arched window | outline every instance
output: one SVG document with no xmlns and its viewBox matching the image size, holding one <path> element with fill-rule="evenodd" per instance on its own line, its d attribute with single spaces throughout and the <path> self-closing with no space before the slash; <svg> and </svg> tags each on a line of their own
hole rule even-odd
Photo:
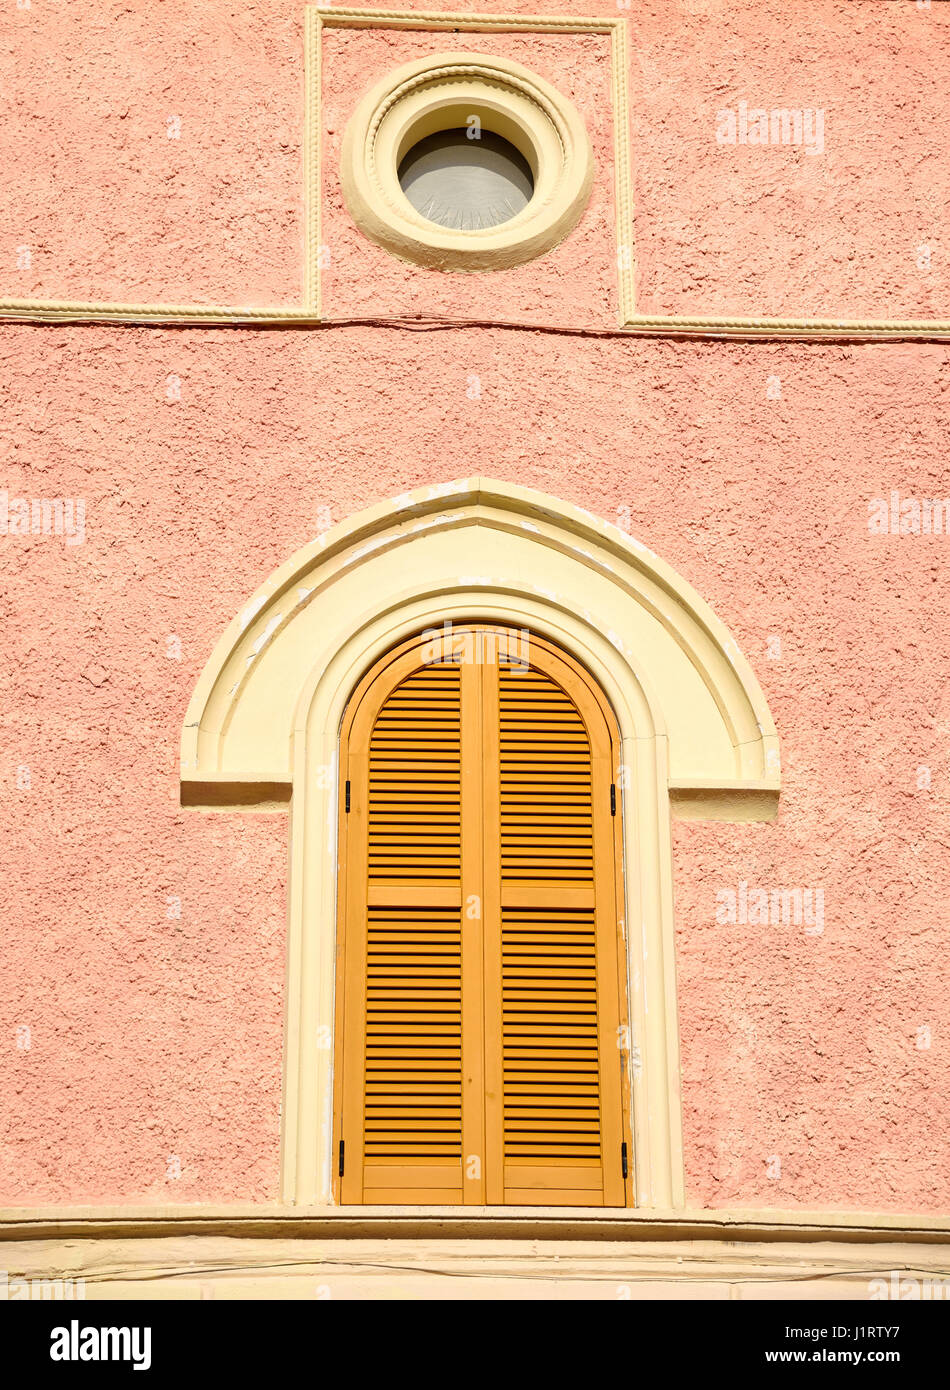
<svg viewBox="0 0 950 1390">
<path fill-rule="evenodd" d="M 372 667 L 349 702 L 342 728 L 337 1036 L 343 1040 L 335 1095 L 339 1198 L 344 1203 L 622 1206 L 632 1199 L 625 1098 L 626 985 L 617 887 L 623 850 L 618 824 L 619 735 L 612 711 L 591 677 L 566 653 L 536 635 L 489 624 L 448 625 L 400 643 Z"/>
<path fill-rule="evenodd" d="M 364 1086 L 371 1024 L 353 1026 L 353 1007 L 366 1010 L 367 968 L 347 1015 L 345 985 L 375 926 L 370 911 L 448 913 L 467 988 L 441 1013 L 462 1017 L 456 1039 L 462 1088 L 443 1105 L 380 1104 L 379 1110 L 459 1110 L 462 1139 L 442 1174 L 371 1173 L 361 1200 L 423 1203 L 461 1187 L 461 1202 L 494 1204 L 534 1191 L 556 1205 L 564 1192 L 587 1192 L 590 1200 L 668 1209 L 685 1206 L 676 1000 L 671 822 L 675 819 L 767 820 L 776 814 L 780 783 L 778 738 L 764 697 L 735 640 L 690 585 L 635 539 L 558 499 L 491 479 L 473 478 L 426 488 L 379 505 L 322 535 L 273 573 L 230 623 L 196 686 L 182 730 L 182 804 L 213 812 L 240 808 L 290 813 L 281 1193 L 302 1208 L 350 1200 L 349 1179 L 363 1170 L 364 1121 L 348 1113 L 340 1133 L 340 1107 Z M 581 1127 L 580 1106 L 538 1105 L 543 1090 L 505 1107 L 505 1064 L 502 968 L 519 912 L 547 915 L 523 946 L 585 945 L 584 931 L 553 932 L 555 920 L 577 928 L 593 883 L 597 979 L 598 1152 L 569 1179 L 603 1186 L 567 1188 L 570 1155 L 517 1149 L 513 1135 L 564 1116 L 515 1113 L 573 1110 Z M 458 833 L 417 838 L 410 792 L 378 822 L 368 820 L 370 783 L 391 714 L 414 715 L 404 697 L 445 681 L 400 733 L 431 726 L 422 709 L 453 708 L 445 693 L 458 681 L 458 787 L 455 813 Z M 560 856 L 552 859 L 555 840 L 539 837 L 541 789 L 566 778 L 571 759 L 552 755 L 564 716 L 589 741 L 590 818 L 564 816 Z M 543 692 L 548 681 L 563 718 L 528 723 L 514 747 L 501 741 L 503 693 Z M 461 616 L 472 621 L 457 634 L 462 659 L 445 667 L 422 650 Z M 627 949 L 615 994 L 600 983 L 609 958 L 600 947 L 607 920 Z M 621 1079 L 620 1113 L 611 1100 L 607 1039 L 617 1068 L 624 1065 L 626 1002 L 629 1006 L 629 1067 Z M 514 662 L 466 661 L 479 642 L 500 641 Z M 395 1131 L 440 1115 L 389 1113 L 383 1139 L 393 1147 Z M 575 874 L 589 834 L 594 878 L 582 883 Z M 440 1139 L 431 1153 L 390 1169 L 437 1168 Z M 519 781 L 503 759 L 524 753 L 532 775 Z M 522 627 L 529 630 L 529 672 L 518 671 Z M 394 662 L 405 660 L 406 689 L 396 693 Z M 627 1141 L 628 1182 L 614 1195 L 622 1160 Z M 605 860 L 612 853 L 616 875 L 612 908 Z M 340 896 L 355 880 L 340 934 Z M 404 901 L 370 900 L 385 884 Z M 414 752 L 435 752 L 425 732 Z M 347 1187 L 340 1196 L 339 1139 Z M 456 881 L 443 877 L 457 851 Z M 558 767 L 553 783 L 544 781 L 543 765 Z M 537 877 L 512 872 L 516 863 L 538 871 Z M 623 1138 L 627 1103 L 633 1142 Z M 468 966 L 481 949 L 481 972 Z M 469 1072 L 473 1055 L 485 1073 Z"/>
</svg>

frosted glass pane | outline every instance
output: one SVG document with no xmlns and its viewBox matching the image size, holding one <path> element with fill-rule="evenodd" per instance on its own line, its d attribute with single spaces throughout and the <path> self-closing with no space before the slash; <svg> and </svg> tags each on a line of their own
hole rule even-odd
<svg viewBox="0 0 950 1390">
<path fill-rule="evenodd" d="M 482 131 L 480 139 L 469 139 L 467 129 L 454 129 L 425 137 L 404 156 L 398 172 L 401 187 L 415 209 L 430 221 L 453 230 L 474 230 L 500 225 L 517 215 L 529 202 L 533 193 L 533 179 L 530 167 L 517 149 L 504 139 L 488 131 Z"/>
</svg>

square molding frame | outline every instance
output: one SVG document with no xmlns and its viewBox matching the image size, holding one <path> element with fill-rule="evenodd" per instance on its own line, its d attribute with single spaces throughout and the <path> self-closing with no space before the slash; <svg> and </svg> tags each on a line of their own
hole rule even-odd
<svg viewBox="0 0 950 1390">
<path fill-rule="evenodd" d="M 610 41 L 611 88 L 614 140 L 616 255 L 619 327 L 626 327 L 634 318 L 634 254 L 629 240 L 633 217 L 629 127 L 627 27 L 625 20 L 593 17 L 563 17 L 330 9 L 306 6 L 306 107 L 305 176 L 307 243 L 304 296 L 305 306 L 315 319 L 322 319 L 320 260 L 322 248 L 322 176 L 321 123 L 322 36 L 324 28 L 360 28 L 479 33 L 543 33 L 607 35 Z"/>
</svg>

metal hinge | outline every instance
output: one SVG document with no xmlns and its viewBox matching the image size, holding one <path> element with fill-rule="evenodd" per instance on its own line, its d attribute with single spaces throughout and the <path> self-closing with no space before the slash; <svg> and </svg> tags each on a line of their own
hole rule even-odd
<svg viewBox="0 0 950 1390">
<path fill-rule="evenodd" d="M 611 815 L 616 816 L 616 785 L 611 783 L 610 795 Z"/>
<path fill-rule="evenodd" d="M 628 1160 L 627 1143 L 623 1141 L 621 1147 L 622 1175 L 624 1180 L 626 1180 L 628 1175 Z"/>
<path fill-rule="evenodd" d="M 338 1174 L 341 1179 L 344 1174 L 344 1141 L 341 1139 L 339 1143 Z"/>
<path fill-rule="evenodd" d="M 345 784 L 345 812 L 349 814 L 351 805 L 351 785 L 350 780 L 347 780 Z"/>
</svg>

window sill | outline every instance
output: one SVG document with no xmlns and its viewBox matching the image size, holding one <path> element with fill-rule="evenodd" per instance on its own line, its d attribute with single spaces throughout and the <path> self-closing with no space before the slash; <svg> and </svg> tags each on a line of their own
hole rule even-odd
<svg viewBox="0 0 950 1390">
<path fill-rule="evenodd" d="M 832 1241 L 848 1244 L 908 1242 L 916 1244 L 950 1244 L 950 1215 L 752 1210 L 718 1210 L 662 1211 L 653 1209 L 534 1207 L 390 1207 L 368 1206 L 298 1208 L 283 1206 L 193 1204 L 195 1205 L 7 1208 L 0 1210 L 0 1239 L 21 1241 L 73 1237 L 111 1237 L 120 1238 L 207 1235 L 262 1238 L 365 1239 L 442 1239 L 667 1242 L 671 1241 L 796 1242 Z"/>
</svg>

